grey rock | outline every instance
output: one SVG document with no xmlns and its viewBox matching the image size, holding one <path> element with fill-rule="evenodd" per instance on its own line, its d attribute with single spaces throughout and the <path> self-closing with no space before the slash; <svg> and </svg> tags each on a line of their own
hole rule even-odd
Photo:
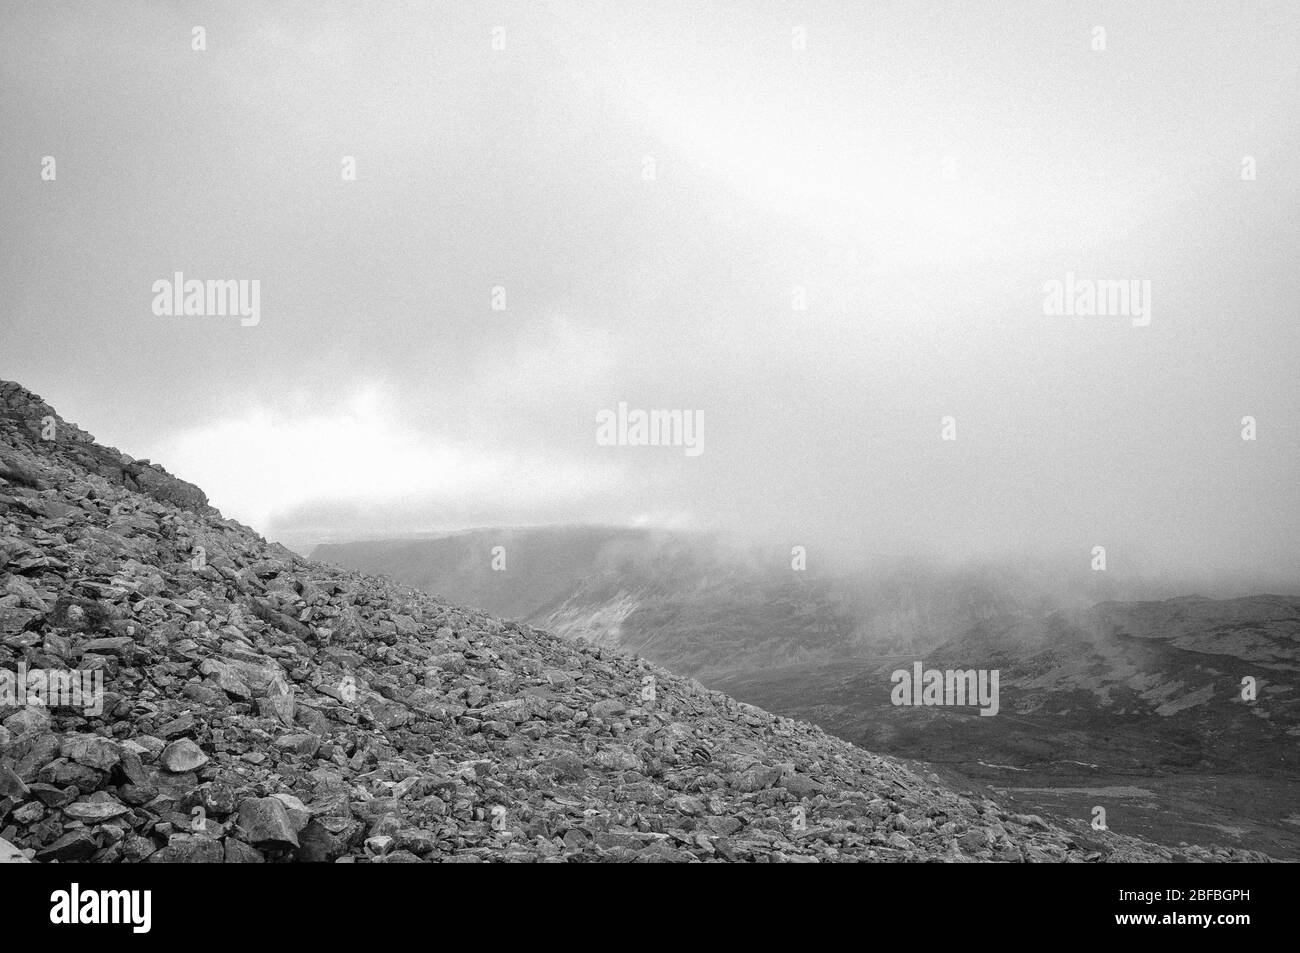
<svg viewBox="0 0 1300 953">
<path fill-rule="evenodd" d="M 297 848 L 299 843 L 296 831 L 283 802 L 273 797 L 247 798 L 240 804 L 238 816 L 238 828 L 242 833 L 243 839 L 254 846 L 267 849 L 280 849 Z"/>
<path fill-rule="evenodd" d="M 169 744 L 163 750 L 160 756 L 160 762 L 166 770 L 176 774 L 196 770 L 208 762 L 209 758 L 195 742 L 187 738 L 182 738 Z"/>
</svg>

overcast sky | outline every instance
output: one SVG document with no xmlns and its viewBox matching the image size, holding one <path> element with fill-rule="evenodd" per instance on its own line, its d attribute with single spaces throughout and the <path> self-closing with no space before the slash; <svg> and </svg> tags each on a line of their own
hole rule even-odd
<svg viewBox="0 0 1300 953">
<path fill-rule="evenodd" d="M 21 381 L 102 440 L 198 483 L 224 512 L 292 545 L 468 526 L 574 520 L 743 530 L 782 543 L 846 545 L 872 553 L 1079 558 L 1105 544 L 1111 568 L 1300 578 L 1300 271 L 1297 262 L 1300 7 L 1293 3 L 467 3 L 40 3 L 5 2 L 0 17 L 0 377 Z M 179 270 L 189 278 L 259 280 L 261 320 L 154 315 L 152 285 Z M 1044 285 L 1067 274 L 1151 282 L 1149 325 L 1116 315 L 1045 316 Z M 597 445 L 596 414 L 618 405 L 699 412 L 704 450 Z M 1257 440 L 1240 437 L 1245 415 L 1257 418 Z M 957 440 L 941 440 L 943 417 L 955 418 Z M 505 311 L 491 309 L 493 287 L 505 288 Z M 355 157 L 356 181 L 343 179 L 343 156 Z"/>
</svg>

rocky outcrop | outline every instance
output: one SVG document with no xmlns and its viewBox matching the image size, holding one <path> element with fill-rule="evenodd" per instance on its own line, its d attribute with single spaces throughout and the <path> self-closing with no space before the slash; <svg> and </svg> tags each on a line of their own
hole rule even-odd
<svg viewBox="0 0 1300 953">
<path fill-rule="evenodd" d="M 147 495 L 158 501 L 197 511 L 211 512 L 206 495 L 197 487 L 173 476 L 161 467 L 146 460 L 136 460 L 114 449 L 98 445 L 90 434 L 63 420 L 48 404 L 16 383 L 0 380 L 0 427 L 16 439 L 0 442 L 0 477 L 15 485 L 43 490 L 41 470 L 80 472 L 97 475 L 111 483 Z"/>
<path fill-rule="evenodd" d="M 946 860 L 1066 861 L 1168 859 L 1171 851 L 1108 832 L 1067 830 L 946 789 L 932 777 L 829 736 L 811 725 L 774 716 L 644 662 L 449 605 L 395 583 L 303 559 L 211 509 L 201 492 L 158 467 L 105 449 L 18 385 L 0 383 L 0 663 L 12 685 L 18 673 L 102 678 L 102 694 L 74 705 L 7 704 L 0 709 L 0 838 L 37 862 L 743 861 L 788 862 Z M 1186 847 L 1187 859 L 1224 859 L 1227 855 Z M 58 421 L 54 438 L 42 438 L 43 419 Z"/>
</svg>

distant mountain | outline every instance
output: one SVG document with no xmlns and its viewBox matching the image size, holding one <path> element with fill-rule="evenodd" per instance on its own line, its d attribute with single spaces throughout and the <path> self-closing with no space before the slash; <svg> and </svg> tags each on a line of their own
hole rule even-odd
<svg viewBox="0 0 1300 953">
<path fill-rule="evenodd" d="M 316 559 L 387 576 L 436 594 L 566 635 L 640 654 L 681 673 L 703 678 L 776 666 L 924 650 L 975 624 L 1047 610 L 1054 603 L 1021 580 L 988 569 L 945 573 L 904 567 L 876 577 L 792 570 L 789 553 L 740 546 L 708 535 L 607 527 L 555 527 L 479 530 L 430 538 L 319 545 L 310 554 Z M 504 548 L 505 569 L 493 569 L 493 548 Z"/>
<path fill-rule="evenodd" d="M 578 526 L 465 531 L 431 538 L 388 540 L 318 545 L 311 551 L 311 558 L 386 575 L 429 592 L 437 593 L 502 617 L 522 620 L 534 616 L 541 608 L 573 590 L 585 577 L 619 569 L 622 554 L 643 552 L 654 545 L 654 536 L 649 531 Z M 503 548 L 504 569 L 493 569 L 494 548 Z"/>
</svg>

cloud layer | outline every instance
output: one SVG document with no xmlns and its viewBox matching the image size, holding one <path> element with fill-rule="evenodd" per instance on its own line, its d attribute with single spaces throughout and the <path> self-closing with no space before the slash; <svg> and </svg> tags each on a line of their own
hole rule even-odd
<svg viewBox="0 0 1300 953">
<path fill-rule="evenodd" d="M 1296 11 L 1291 4 L 1105 11 L 1106 50 L 1094 49 L 1098 15 L 1071 7 L 917 8 L 911 4 L 756 6 L 739 19 L 722 4 L 393 4 L 361 15 L 345 5 L 233 3 L 199 11 L 123 3 L 111 19 L 67 3 L 8 12 L 0 44 L 2 201 L 12 236 L 0 259 L 6 298 L 0 372 L 28 384 L 99 437 L 198 482 L 227 513 L 291 543 L 501 523 L 612 522 L 715 528 L 863 554 L 1071 560 L 1104 543 L 1117 570 L 1292 579 L 1300 566 L 1297 236 Z M 193 277 L 261 280 L 261 322 L 153 315 L 151 283 L 180 270 Z M 636 408 L 697 410 L 705 419 L 707 452 L 597 445 L 596 416 L 623 401 Z M 1067 275 L 1152 282 L 1152 320 L 1045 316 L 1043 286 Z M 191 50 L 191 28 L 202 21 L 208 48 Z M 1258 420 L 1258 440 L 1241 440 L 1242 417 Z M 57 180 L 40 179 L 44 155 L 58 159 Z M 948 416 L 958 439 L 940 440 Z"/>
</svg>

